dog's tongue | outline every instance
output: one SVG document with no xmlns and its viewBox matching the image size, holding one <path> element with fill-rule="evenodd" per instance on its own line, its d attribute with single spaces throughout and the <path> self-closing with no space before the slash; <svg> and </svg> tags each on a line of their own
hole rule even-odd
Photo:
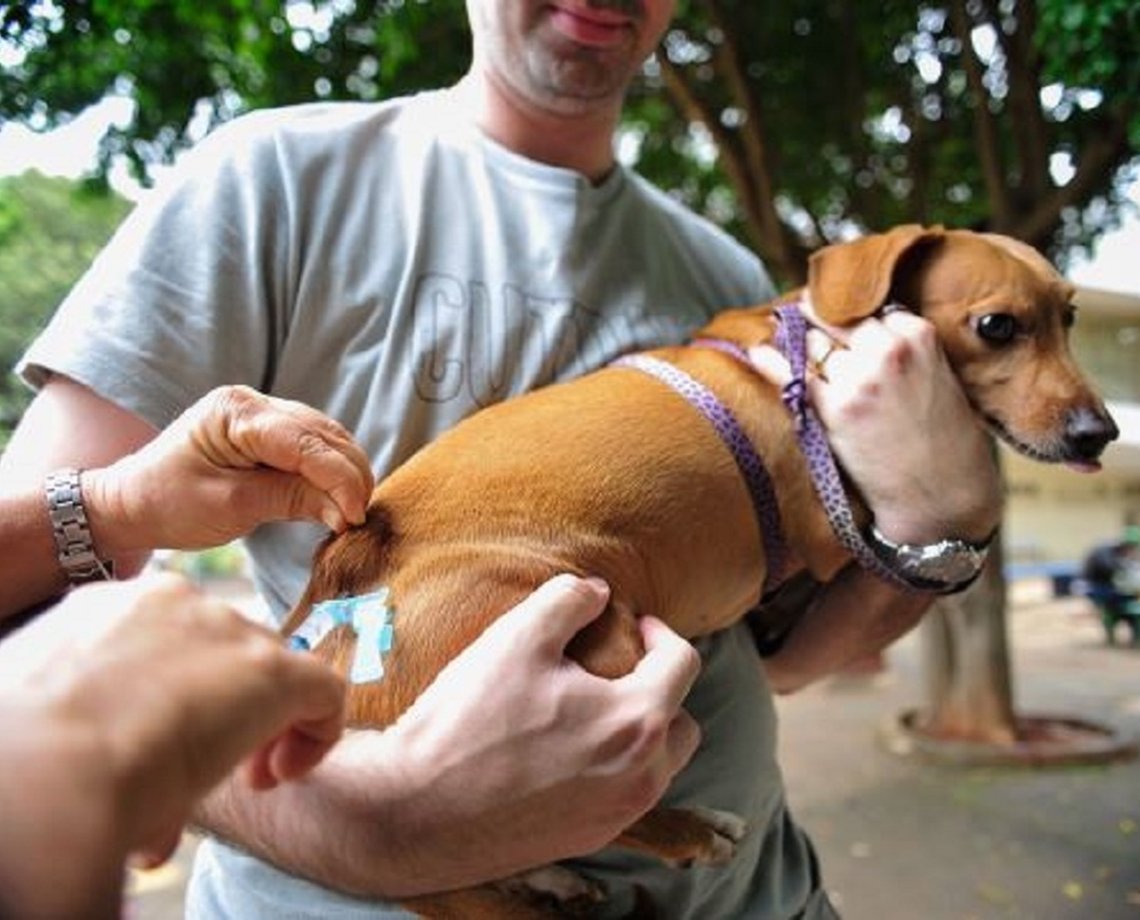
<svg viewBox="0 0 1140 920">
<path fill-rule="evenodd" d="M 1065 466 L 1077 472 L 1088 474 L 1099 472 L 1101 469 L 1101 464 L 1097 461 L 1066 461 Z"/>
</svg>

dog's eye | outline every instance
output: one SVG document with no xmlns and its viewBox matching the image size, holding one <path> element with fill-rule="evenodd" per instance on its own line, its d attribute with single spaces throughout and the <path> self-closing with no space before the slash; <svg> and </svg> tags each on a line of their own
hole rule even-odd
<svg viewBox="0 0 1140 920">
<path fill-rule="evenodd" d="M 978 335 L 986 341 L 992 344 L 1004 344 L 1010 342 L 1017 333 L 1018 328 L 1016 318 L 1010 314 L 995 313 L 981 316 L 977 321 L 976 328 Z"/>
<path fill-rule="evenodd" d="M 1071 310 L 1066 311 L 1062 318 L 1062 323 L 1064 328 L 1069 329 L 1075 325 L 1077 312 L 1075 308 L 1069 309 Z"/>
</svg>

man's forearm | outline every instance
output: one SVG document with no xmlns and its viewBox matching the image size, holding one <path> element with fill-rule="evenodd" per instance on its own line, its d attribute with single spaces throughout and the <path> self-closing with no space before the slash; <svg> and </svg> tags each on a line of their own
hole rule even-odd
<svg viewBox="0 0 1140 920">
<path fill-rule="evenodd" d="M 420 794 L 414 782 L 401 780 L 395 757 L 385 756 L 375 732 L 366 750 L 354 750 L 356 738 L 348 738 L 308 777 L 265 792 L 253 792 L 235 775 L 216 788 L 194 811 L 193 822 L 205 831 L 287 871 L 333 889 L 361 897 L 398 899 L 484 881 L 493 875 L 492 869 L 458 863 L 431 845 L 432 834 L 414 815 L 428 797 Z"/>
<path fill-rule="evenodd" d="M 788 635 L 778 652 L 763 662 L 770 682 L 778 694 L 792 692 L 839 670 L 851 662 L 881 650 L 914 627 L 934 600 L 932 595 L 902 592 L 853 563 L 821 590 Z"/>
<path fill-rule="evenodd" d="M 0 496 L 0 553 L 11 576 L 0 580 L 0 623 L 34 607 L 57 600 L 68 591 L 69 584 L 60 562 L 45 495 L 42 489 L 26 489 L 21 492 Z M 102 509 L 88 501 L 85 508 L 89 523 L 96 538 L 97 549 L 102 549 L 105 542 L 113 544 L 117 522 L 100 513 Z M 139 573 L 148 553 L 136 551 L 117 557 L 117 576 L 126 577 Z"/>
<path fill-rule="evenodd" d="M 63 593 L 66 587 L 66 580 L 56 558 L 56 548 L 44 499 L 41 494 L 28 491 L 24 494 L 1 499 L 3 512 L 0 516 L 0 547 L 9 576 L 0 580 L 0 621 Z"/>
</svg>

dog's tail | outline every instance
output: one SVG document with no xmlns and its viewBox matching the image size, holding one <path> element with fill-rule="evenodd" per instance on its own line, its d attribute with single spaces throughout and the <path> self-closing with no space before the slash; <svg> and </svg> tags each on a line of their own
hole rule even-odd
<svg viewBox="0 0 1140 920">
<path fill-rule="evenodd" d="M 383 505 L 373 504 L 368 507 L 365 521 L 339 534 L 332 534 L 320 543 L 314 553 L 310 579 L 302 596 L 286 619 L 282 629 L 283 635 L 289 635 L 303 623 L 314 604 L 326 600 L 370 591 L 383 581 L 394 540 L 394 529 L 390 513 Z"/>
</svg>

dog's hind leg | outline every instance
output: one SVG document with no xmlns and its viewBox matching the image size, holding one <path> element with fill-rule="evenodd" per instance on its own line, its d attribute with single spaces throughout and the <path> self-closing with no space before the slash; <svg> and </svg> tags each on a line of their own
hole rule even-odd
<svg viewBox="0 0 1140 920">
<path fill-rule="evenodd" d="M 684 867 L 696 865 L 713 866 L 727 864 L 735 854 L 737 845 L 747 831 L 744 820 L 731 813 L 704 808 L 681 809 L 677 808 L 654 808 L 628 829 L 615 841 L 615 845 L 650 853 L 673 865 Z"/>
</svg>

